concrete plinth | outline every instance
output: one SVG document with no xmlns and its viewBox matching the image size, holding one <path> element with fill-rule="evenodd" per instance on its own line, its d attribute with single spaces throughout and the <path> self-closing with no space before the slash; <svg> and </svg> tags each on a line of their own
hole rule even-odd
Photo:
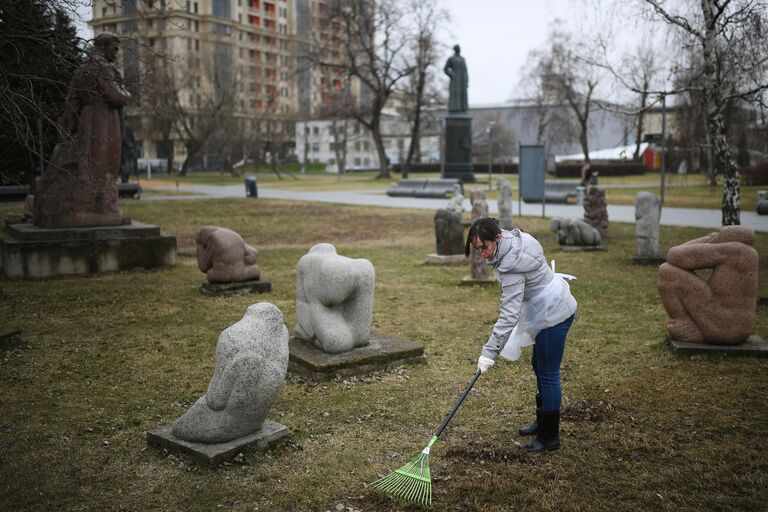
<svg viewBox="0 0 768 512">
<path fill-rule="evenodd" d="M 5 276 L 10 279 L 30 279 L 104 272 L 155 268 L 174 264 L 176 255 L 176 238 L 161 232 L 158 226 L 133 221 L 130 225 L 101 227 L 46 229 L 29 224 L 15 224 L 7 227 L 7 233 L 0 237 L 0 255 Z"/>
<path fill-rule="evenodd" d="M 665 262 L 665 258 L 659 257 L 642 257 L 635 256 L 633 259 L 633 264 L 641 266 L 658 266 Z"/>
<path fill-rule="evenodd" d="M 590 246 L 586 246 L 564 245 L 560 246 L 563 251 L 570 252 L 598 251 L 604 251 L 608 249 L 606 245 Z"/>
<path fill-rule="evenodd" d="M 204 295 L 211 296 L 232 295 L 250 293 L 265 293 L 271 291 L 271 282 L 265 281 L 258 281 L 252 280 L 247 281 L 228 283 L 215 283 L 203 282 L 200 288 L 200 293 Z"/>
<path fill-rule="evenodd" d="M 458 283 L 462 286 L 490 286 L 495 284 L 498 282 L 494 278 L 482 279 L 475 279 L 470 276 L 466 276 Z"/>
<path fill-rule="evenodd" d="M 445 119 L 445 157 L 443 178 L 459 179 L 463 182 L 475 182 L 471 151 L 472 147 L 472 117 L 468 114 L 454 113 L 448 115 Z"/>
<path fill-rule="evenodd" d="M 469 262 L 466 256 L 462 254 L 454 255 L 440 255 L 435 253 L 427 254 L 426 264 L 431 265 L 465 265 Z"/>
<path fill-rule="evenodd" d="M 146 437 L 148 445 L 164 448 L 191 456 L 195 460 L 212 465 L 218 465 L 232 458 L 244 449 L 249 448 L 262 449 L 289 435 L 291 431 L 288 427 L 266 419 L 260 431 L 234 440 L 223 443 L 210 444 L 189 442 L 178 438 L 173 435 L 170 426 L 159 427 L 146 432 Z"/>
<path fill-rule="evenodd" d="M 752 335 L 745 341 L 737 345 L 698 343 L 682 342 L 668 339 L 668 342 L 673 351 L 687 355 L 704 354 L 726 354 L 732 356 L 738 356 L 755 357 L 759 358 L 768 357 L 768 343 L 764 339 L 757 335 Z"/>
<path fill-rule="evenodd" d="M 289 341 L 289 371 L 307 377 L 317 380 L 329 379 L 334 377 L 338 374 L 343 376 L 367 373 L 378 370 L 383 370 L 405 364 L 416 364 L 425 362 L 426 358 L 424 354 L 423 345 L 413 341 L 373 331 L 368 345 L 340 354 L 329 354 L 317 347 L 294 336 Z"/>
</svg>

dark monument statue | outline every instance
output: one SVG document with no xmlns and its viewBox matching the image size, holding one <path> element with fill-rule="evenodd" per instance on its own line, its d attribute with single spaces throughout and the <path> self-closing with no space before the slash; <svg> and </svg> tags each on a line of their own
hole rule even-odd
<svg viewBox="0 0 768 512">
<path fill-rule="evenodd" d="M 103 31 L 94 39 L 94 52 L 81 67 L 71 85 L 61 122 L 64 135 L 55 148 L 45 174 L 40 178 L 35 199 L 35 225 L 45 228 L 62 228 L 121 225 L 130 223 L 119 208 L 117 183 L 120 175 L 121 149 L 123 142 L 123 109 L 130 95 L 123 85 L 122 78 L 114 63 L 119 47 L 117 35 Z"/>
<path fill-rule="evenodd" d="M 465 60 L 460 54 L 460 45 L 454 45 L 454 55 L 447 60 L 443 71 L 450 77 L 449 96 L 448 108 L 449 112 L 468 112 L 468 100 L 467 91 L 469 79 Z"/>
<path fill-rule="evenodd" d="M 475 182 L 471 152 L 472 143 L 471 128 L 471 117 L 468 113 L 468 74 L 465 60 L 460 54 L 460 48 L 457 44 L 454 48 L 454 55 L 447 60 L 443 70 L 450 78 L 448 110 L 448 115 L 445 120 L 445 153 L 444 178 L 460 179 L 464 182 Z"/>
</svg>

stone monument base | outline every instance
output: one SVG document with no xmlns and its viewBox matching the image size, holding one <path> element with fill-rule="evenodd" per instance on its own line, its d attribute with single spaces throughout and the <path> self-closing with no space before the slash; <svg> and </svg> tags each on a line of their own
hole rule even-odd
<svg viewBox="0 0 768 512">
<path fill-rule="evenodd" d="M 212 465 L 218 465 L 232 458 L 244 449 L 249 448 L 255 448 L 262 449 L 289 435 L 291 431 L 286 426 L 269 420 L 265 420 L 260 431 L 228 442 L 212 444 L 190 442 L 180 439 L 173 435 L 170 425 L 156 428 L 146 432 L 146 440 L 149 445 L 164 448 L 191 456 L 195 460 Z"/>
<path fill-rule="evenodd" d="M 426 263 L 428 265 L 466 265 L 468 262 L 468 258 L 464 254 L 452 255 L 440 255 L 435 253 L 427 254 Z"/>
<path fill-rule="evenodd" d="M 608 249 L 606 245 L 590 246 L 563 245 L 561 245 L 561 250 L 568 252 L 591 251 L 604 251 Z"/>
<path fill-rule="evenodd" d="M 668 341 L 673 351 L 687 355 L 704 354 L 726 354 L 732 356 L 742 356 L 763 358 L 768 356 L 768 342 L 757 335 L 752 335 L 747 340 L 742 343 L 735 345 L 700 343 L 696 343 L 676 341 L 669 338 Z"/>
<path fill-rule="evenodd" d="M 250 293 L 262 293 L 271 292 L 271 282 L 256 280 L 226 283 L 215 283 L 203 282 L 200 288 L 200 293 L 209 296 L 223 296 Z"/>
<path fill-rule="evenodd" d="M 0 255 L 5 276 L 10 279 L 29 279 L 139 269 L 145 270 L 175 264 L 176 238 L 161 232 L 158 226 L 134 221 L 129 225 L 97 227 L 46 229 L 29 224 L 15 224 L 7 226 L 7 232 L 0 237 Z"/>
<path fill-rule="evenodd" d="M 317 380 L 329 379 L 334 377 L 338 374 L 343 376 L 367 373 L 378 370 L 384 370 L 404 364 L 418 364 L 426 361 L 423 346 L 416 342 L 378 332 L 373 331 L 368 345 L 356 348 L 348 352 L 337 354 L 326 353 L 319 348 L 294 336 L 289 339 L 289 371 L 307 377 Z"/>
<path fill-rule="evenodd" d="M 445 119 L 445 132 L 444 136 L 445 158 L 442 179 L 458 179 L 465 183 L 475 182 L 474 170 L 471 153 L 472 141 L 472 117 L 467 113 L 450 113 Z"/>
<path fill-rule="evenodd" d="M 633 259 L 633 264 L 643 266 L 659 266 L 667 260 L 661 257 L 642 257 L 635 256 Z"/>
<path fill-rule="evenodd" d="M 480 279 L 475 279 L 470 276 L 465 276 L 459 283 L 459 285 L 464 286 L 487 286 L 492 285 L 498 283 L 494 278 Z"/>
</svg>

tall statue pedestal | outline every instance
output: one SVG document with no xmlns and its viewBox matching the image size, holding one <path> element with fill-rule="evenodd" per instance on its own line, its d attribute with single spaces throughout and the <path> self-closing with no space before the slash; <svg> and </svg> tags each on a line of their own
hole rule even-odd
<svg viewBox="0 0 768 512">
<path fill-rule="evenodd" d="M 30 279 L 138 269 L 150 269 L 175 264 L 176 237 L 160 232 L 160 227 L 135 221 L 129 225 L 98 227 L 49 229 L 27 224 L 15 224 L 7 226 L 7 232 L 0 237 L 0 253 L 3 271 L 7 279 Z"/>
<path fill-rule="evenodd" d="M 472 163 L 472 119 L 470 115 L 465 113 L 451 113 L 445 119 L 445 158 L 443 178 L 458 179 L 464 182 L 475 182 L 474 170 Z"/>
</svg>

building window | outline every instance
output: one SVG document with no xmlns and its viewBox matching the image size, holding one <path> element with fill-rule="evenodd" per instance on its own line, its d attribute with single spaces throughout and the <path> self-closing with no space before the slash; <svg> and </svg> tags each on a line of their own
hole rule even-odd
<svg viewBox="0 0 768 512">
<path fill-rule="evenodd" d="M 357 168 L 358 167 L 361 165 L 361 161 L 359 157 L 355 158 L 354 159 L 354 164 Z"/>
<path fill-rule="evenodd" d="M 194 2 L 193 6 L 193 10 L 196 15 L 198 12 L 198 2 Z"/>
<path fill-rule="evenodd" d="M 313 152 L 318 152 L 319 150 L 319 143 L 312 143 L 311 150 Z"/>
<path fill-rule="evenodd" d="M 107 17 L 108 15 L 108 7 L 103 7 L 102 12 L 102 17 Z"/>
<path fill-rule="evenodd" d="M 367 157 L 365 157 L 363 162 L 365 167 L 369 166 L 370 162 L 370 159 Z"/>
<path fill-rule="evenodd" d="M 231 17 L 231 5 L 230 0 L 213 0 L 212 5 L 212 12 L 213 16 L 230 19 Z"/>
<path fill-rule="evenodd" d="M 319 128 L 316 126 L 314 126 L 313 129 L 313 133 L 314 135 L 318 135 L 319 133 Z"/>
</svg>

